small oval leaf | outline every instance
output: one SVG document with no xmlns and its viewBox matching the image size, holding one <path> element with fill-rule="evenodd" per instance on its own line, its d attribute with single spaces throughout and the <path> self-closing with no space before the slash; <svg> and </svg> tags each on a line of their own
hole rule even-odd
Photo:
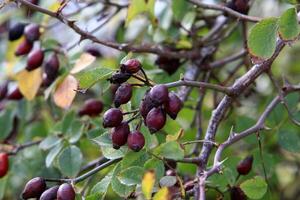
<svg viewBox="0 0 300 200">
<path fill-rule="evenodd" d="M 248 197 L 252 199 L 260 199 L 264 196 L 267 191 L 267 185 L 263 178 L 258 176 L 257 176 L 252 179 L 247 180 L 240 185 L 241 188 Z"/>
<path fill-rule="evenodd" d="M 283 13 L 279 19 L 279 23 L 278 21 L 279 27 L 279 34 L 282 39 L 287 41 L 296 39 L 299 34 L 299 28 L 297 16 L 296 8 L 290 8 Z"/>
</svg>

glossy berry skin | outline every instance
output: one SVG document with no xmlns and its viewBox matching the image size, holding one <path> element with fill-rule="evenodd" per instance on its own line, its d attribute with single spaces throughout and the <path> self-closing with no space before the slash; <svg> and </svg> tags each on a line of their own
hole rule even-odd
<svg viewBox="0 0 300 200">
<path fill-rule="evenodd" d="M 62 184 L 59 188 L 57 192 L 57 200 L 75 200 L 75 192 L 73 188 L 70 184 L 66 183 Z"/>
<path fill-rule="evenodd" d="M 251 171 L 253 160 L 253 156 L 249 156 L 247 157 L 238 163 L 237 167 L 236 168 L 239 174 L 242 175 L 246 175 Z"/>
<path fill-rule="evenodd" d="M 111 134 L 113 146 L 114 149 L 119 149 L 119 148 L 127 143 L 127 139 L 130 132 L 130 130 L 129 126 L 127 122 L 123 122 L 118 126 L 114 128 L 111 130 Z"/>
<path fill-rule="evenodd" d="M 170 75 L 174 74 L 180 66 L 180 60 L 175 58 L 160 57 L 159 56 L 155 62 L 159 67 L 161 69 L 168 73 Z"/>
<path fill-rule="evenodd" d="M 142 133 L 136 130 L 136 131 L 131 132 L 128 136 L 127 140 L 127 144 L 130 149 L 136 152 L 140 151 L 143 148 L 145 144 L 145 139 Z"/>
<path fill-rule="evenodd" d="M 141 102 L 139 108 L 140 113 L 144 119 L 145 120 L 147 116 L 147 115 L 150 111 L 151 109 L 155 107 L 155 106 L 151 99 L 150 98 L 149 93 L 146 93 L 146 94 L 144 98 Z"/>
<path fill-rule="evenodd" d="M 8 90 L 8 83 L 6 82 L 1 85 L 0 86 L 0 102 L 2 100 L 6 97 Z"/>
<path fill-rule="evenodd" d="M 44 179 L 40 177 L 36 177 L 27 182 L 24 189 L 22 193 L 22 198 L 25 199 L 35 198 L 39 198 L 44 191 L 45 191 L 46 187 L 46 183 Z"/>
<path fill-rule="evenodd" d="M 0 153 L 0 178 L 4 177 L 7 173 L 9 168 L 9 163 L 8 154 L 6 153 Z"/>
<path fill-rule="evenodd" d="M 231 188 L 230 189 L 230 199 L 233 200 L 247 200 L 247 197 L 241 189 L 240 187 L 235 186 Z"/>
<path fill-rule="evenodd" d="M 121 64 L 121 70 L 122 72 L 126 72 L 132 74 L 136 73 L 140 70 L 142 65 L 141 64 L 139 60 L 135 59 L 130 59 L 125 62 L 126 63 Z"/>
<path fill-rule="evenodd" d="M 12 91 L 12 92 L 8 94 L 6 98 L 9 100 L 21 100 L 23 97 L 22 93 L 20 92 L 19 88 L 16 88 L 16 89 Z"/>
<path fill-rule="evenodd" d="M 94 99 L 88 99 L 90 100 L 86 100 L 83 106 L 79 111 L 79 113 L 78 111 L 79 116 L 87 115 L 93 117 L 98 115 L 102 112 L 103 108 L 103 104 L 102 101 Z"/>
<path fill-rule="evenodd" d="M 24 23 L 17 23 L 15 24 L 11 27 L 10 27 L 8 35 L 8 39 L 11 41 L 14 41 L 22 37 L 24 30 L 26 24 Z"/>
<path fill-rule="evenodd" d="M 151 89 L 149 93 L 149 95 L 151 99 L 156 106 L 159 106 L 167 102 L 168 100 L 168 89 L 165 85 L 161 84 L 157 84 L 159 85 L 156 85 L 152 88 Z"/>
<path fill-rule="evenodd" d="M 109 80 L 111 83 L 116 84 L 121 84 L 127 81 L 131 76 L 132 75 L 128 73 L 124 73 L 118 72 L 116 74 L 115 72 Z"/>
<path fill-rule="evenodd" d="M 17 48 L 15 52 L 16 57 L 17 56 L 20 56 L 28 54 L 31 50 L 33 46 L 33 44 L 25 39 L 25 40 L 22 41 Z"/>
<path fill-rule="evenodd" d="M 40 200 L 55 200 L 57 196 L 57 192 L 59 188 L 59 186 L 54 186 L 44 191 L 39 199 Z"/>
<path fill-rule="evenodd" d="M 132 87 L 131 85 L 127 83 L 124 83 L 120 85 L 116 91 L 114 98 L 114 103 L 116 107 L 118 107 L 123 104 L 125 104 L 130 101 L 130 100 L 132 96 Z"/>
<path fill-rule="evenodd" d="M 56 53 L 54 53 L 51 55 L 50 56 L 45 63 L 44 67 L 44 71 L 49 79 L 54 79 L 56 78 L 58 73 L 59 67 L 60 66 L 58 57 Z"/>
<path fill-rule="evenodd" d="M 31 71 L 41 66 L 43 62 L 44 58 L 44 52 L 40 49 L 36 49 L 38 50 L 35 50 L 29 53 L 28 57 L 27 62 L 26 70 Z"/>
<path fill-rule="evenodd" d="M 151 133 L 154 133 L 158 131 L 163 128 L 166 122 L 166 115 L 165 111 L 161 108 L 153 108 L 147 115 L 146 120 L 146 124 L 148 128 Z"/>
<path fill-rule="evenodd" d="M 39 25 L 35 24 L 30 24 L 26 26 L 24 30 L 24 34 L 26 39 L 30 42 L 33 42 L 39 39 L 40 37 L 40 29 Z"/>
<path fill-rule="evenodd" d="M 182 108 L 183 104 L 181 100 L 179 98 L 174 92 L 170 92 L 169 94 L 169 98 L 166 104 L 165 105 L 165 109 L 167 113 L 172 119 L 176 119 L 177 115 Z"/>
<path fill-rule="evenodd" d="M 112 108 L 108 110 L 104 113 L 103 118 L 103 126 L 104 128 L 111 127 L 116 127 L 120 125 L 123 119 L 123 114 L 120 109 L 114 108 Z"/>
<path fill-rule="evenodd" d="M 247 14 L 249 10 L 249 0 L 234 0 L 230 1 L 227 5 L 227 7 L 228 7 L 238 12 L 243 14 Z"/>
<path fill-rule="evenodd" d="M 92 47 L 88 47 L 85 49 L 85 53 L 86 52 L 90 54 L 95 57 L 101 57 L 102 55 L 100 51 L 97 47 L 91 46 Z"/>
</svg>

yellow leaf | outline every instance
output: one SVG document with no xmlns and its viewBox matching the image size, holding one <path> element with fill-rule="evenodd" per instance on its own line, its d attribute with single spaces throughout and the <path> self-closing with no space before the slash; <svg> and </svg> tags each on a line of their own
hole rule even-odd
<svg viewBox="0 0 300 200">
<path fill-rule="evenodd" d="M 65 78 L 58 86 L 53 96 L 55 104 L 60 107 L 66 109 L 70 107 L 76 95 L 76 91 L 78 87 L 78 83 L 74 76 L 70 75 L 69 75 L 65 77 Z"/>
<path fill-rule="evenodd" d="M 42 70 L 41 68 L 37 68 L 36 70 L 30 71 L 24 70 L 20 72 L 16 75 L 16 79 L 18 83 L 18 88 L 19 86 L 20 91 L 27 100 L 33 100 L 37 93 L 42 82 Z"/>
<path fill-rule="evenodd" d="M 96 59 L 97 58 L 87 53 L 83 53 L 80 57 L 75 63 L 74 67 L 72 68 L 71 73 L 73 74 L 77 73 L 91 65 Z"/>
<path fill-rule="evenodd" d="M 155 179 L 155 175 L 154 171 L 148 171 L 144 174 L 142 182 L 142 191 L 144 195 L 147 200 L 150 199 L 151 199 L 153 187 L 154 187 Z"/>
<path fill-rule="evenodd" d="M 172 141 L 177 141 L 184 136 L 184 131 L 185 130 L 181 129 L 175 134 L 177 135 L 172 135 L 168 134 L 166 138 L 166 140 L 167 142 Z"/>
<path fill-rule="evenodd" d="M 157 192 L 153 198 L 153 200 L 171 200 L 169 191 L 167 187 L 164 187 L 162 188 Z"/>
</svg>

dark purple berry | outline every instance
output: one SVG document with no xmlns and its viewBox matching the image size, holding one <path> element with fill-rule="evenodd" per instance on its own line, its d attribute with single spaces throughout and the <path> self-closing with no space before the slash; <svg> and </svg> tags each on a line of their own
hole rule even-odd
<svg viewBox="0 0 300 200">
<path fill-rule="evenodd" d="M 92 47 L 88 47 L 85 49 L 85 53 L 86 52 L 90 54 L 95 57 L 101 57 L 102 55 L 99 48 L 95 47 L 96 46 L 90 46 Z"/>
<path fill-rule="evenodd" d="M 10 41 L 14 41 L 22 37 L 24 30 L 26 24 L 24 23 L 17 23 L 15 24 L 11 27 L 10 27 L 8 35 L 8 37 Z"/>
<path fill-rule="evenodd" d="M 114 98 L 114 103 L 116 107 L 118 107 L 123 104 L 125 104 L 130 101 L 130 100 L 132 96 L 132 87 L 131 85 L 127 83 L 124 83 L 120 85 L 116 91 Z"/>
<path fill-rule="evenodd" d="M 73 188 L 70 184 L 66 183 L 62 184 L 59 188 L 57 192 L 57 200 L 75 200 L 75 192 Z"/>
<path fill-rule="evenodd" d="M 9 100 L 19 100 L 23 98 L 23 94 L 20 92 L 19 88 L 14 89 L 11 93 L 8 93 L 6 98 Z"/>
<path fill-rule="evenodd" d="M 143 148 L 145 144 L 145 139 L 142 133 L 136 130 L 136 131 L 131 132 L 128 136 L 127 140 L 127 144 L 130 149 L 136 152 L 140 151 Z"/>
<path fill-rule="evenodd" d="M 172 119 L 176 119 L 177 115 L 181 109 L 183 105 L 182 101 L 179 98 L 174 92 L 170 92 L 169 95 L 169 99 L 165 105 L 165 109 L 167 113 Z"/>
<path fill-rule="evenodd" d="M 243 14 L 247 14 L 249 10 L 250 6 L 249 8 L 249 0 L 233 0 L 226 4 L 227 7 L 236 11 Z"/>
<path fill-rule="evenodd" d="M 170 75 L 174 74 L 180 66 L 180 60 L 175 58 L 161 57 L 162 56 L 158 57 L 156 61 L 155 62 L 159 67 L 161 69 L 165 71 Z"/>
<path fill-rule="evenodd" d="M 16 56 L 20 56 L 28 54 L 31 50 L 33 46 L 33 44 L 25 39 L 19 44 L 19 45 L 16 50 L 15 53 Z"/>
<path fill-rule="evenodd" d="M 41 196 L 39 200 L 55 200 L 57 196 L 57 192 L 59 188 L 59 186 L 54 186 L 44 191 Z"/>
<path fill-rule="evenodd" d="M 45 63 L 44 67 L 44 71 L 49 79 L 55 79 L 57 76 L 59 68 L 59 61 L 58 57 L 56 53 L 53 53 L 48 59 Z"/>
<path fill-rule="evenodd" d="M 111 94 L 111 98 L 114 99 L 115 98 L 115 94 L 117 90 L 120 85 L 121 84 L 111 84 L 110 89 Z"/>
<path fill-rule="evenodd" d="M 247 157 L 239 162 L 236 168 L 239 174 L 243 175 L 247 175 L 251 170 L 253 161 L 253 156 L 247 156 Z"/>
<path fill-rule="evenodd" d="M 0 85 L 0 101 L 4 99 L 6 97 L 8 90 L 8 83 L 6 82 Z"/>
<path fill-rule="evenodd" d="M 141 64 L 139 60 L 135 59 L 130 59 L 125 62 L 126 63 L 121 64 L 121 70 L 122 72 L 126 72 L 132 74 L 136 73 L 140 70 L 142 65 Z"/>
<path fill-rule="evenodd" d="M 28 57 L 27 62 L 26 70 L 31 71 L 41 66 L 43 62 L 44 58 L 44 52 L 40 49 L 36 49 L 38 50 L 35 50 L 29 53 Z"/>
<path fill-rule="evenodd" d="M 131 74 L 127 73 L 116 72 L 116 74 L 115 72 L 109 80 L 112 83 L 117 84 L 121 84 L 127 81 L 131 76 Z"/>
<path fill-rule="evenodd" d="M 102 111 L 103 109 L 103 105 L 102 101 L 94 99 L 90 99 L 86 101 L 85 102 L 83 106 L 79 111 L 79 113 L 78 111 L 79 116 L 87 115 L 92 117 L 95 116 L 99 115 Z"/>
<path fill-rule="evenodd" d="M 39 25 L 35 24 L 30 24 L 26 26 L 24 30 L 24 34 L 26 39 L 30 42 L 33 42 L 39 39 L 40 35 L 40 29 Z"/>
<path fill-rule="evenodd" d="M 123 119 L 123 114 L 120 109 L 114 108 L 112 108 L 108 110 L 104 113 L 103 118 L 103 124 L 104 128 L 111 127 L 116 127 L 120 125 Z"/>
<path fill-rule="evenodd" d="M 150 111 L 151 109 L 155 107 L 155 106 L 151 99 L 150 98 L 149 93 L 146 93 L 146 94 L 144 98 L 141 102 L 139 108 L 140 113 L 144 119 L 145 120 L 147 116 L 147 115 Z"/>
<path fill-rule="evenodd" d="M 240 187 L 236 186 L 235 186 L 231 188 L 230 189 L 230 196 L 231 200 L 247 200 L 247 198 L 243 191 L 242 191 Z"/>
<path fill-rule="evenodd" d="M 36 177 L 27 182 L 24 189 L 22 193 L 22 198 L 25 199 L 35 198 L 39 198 L 41 194 L 45 191 L 46 187 L 46 183 L 44 179 L 40 177 Z"/>
<path fill-rule="evenodd" d="M 147 115 L 146 120 L 146 124 L 148 128 L 151 133 L 154 133 L 158 131 L 163 128 L 166 122 L 166 115 L 165 111 L 161 108 L 153 108 Z"/>
<path fill-rule="evenodd" d="M 127 139 L 130 132 L 130 130 L 129 126 L 127 122 L 124 122 L 119 125 L 120 126 L 115 127 L 111 130 L 112 138 L 113 148 L 118 149 L 122 146 L 126 144 L 127 143 Z"/>
<path fill-rule="evenodd" d="M 152 88 L 151 89 L 149 93 L 151 99 L 156 106 L 159 106 L 167 102 L 168 100 L 168 89 L 165 85 L 161 84 L 157 84 L 159 85 L 156 85 Z"/>
</svg>

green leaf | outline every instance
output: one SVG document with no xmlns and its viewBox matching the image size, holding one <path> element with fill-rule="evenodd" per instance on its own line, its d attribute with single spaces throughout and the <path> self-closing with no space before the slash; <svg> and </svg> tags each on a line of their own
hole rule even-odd
<svg viewBox="0 0 300 200">
<path fill-rule="evenodd" d="M 106 130 L 106 132 L 99 136 L 91 140 L 93 141 L 100 146 L 112 146 L 112 142 L 111 140 L 110 135 Z"/>
<path fill-rule="evenodd" d="M 300 138 L 298 134 L 297 133 L 290 130 L 281 130 L 279 133 L 278 141 L 281 147 L 288 151 L 295 153 L 299 153 L 300 151 Z"/>
<path fill-rule="evenodd" d="M 80 122 L 80 120 L 74 120 L 72 123 L 72 124 L 68 132 L 68 139 L 71 144 L 73 144 L 77 142 L 81 137 L 83 133 L 85 125 Z"/>
<path fill-rule="evenodd" d="M 157 179 L 159 179 L 164 175 L 165 171 L 164 163 L 160 160 L 156 158 L 151 158 L 153 159 L 148 160 L 144 165 L 145 170 L 154 170 L 155 174 Z"/>
<path fill-rule="evenodd" d="M 264 196 L 267 191 L 267 185 L 263 178 L 258 176 L 257 176 L 252 179 L 247 180 L 240 185 L 241 188 L 248 197 L 252 199 L 260 199 Z"/>
<path fill-rule="evenodd" d="M 0 200 L 2 200 L 5 194 L 6 189 L 7 185 L 7 181 L 8 177 L 7 179 L 8 176 L 1 178 L 0 181 Z"/>
<path fill-rule="evenodd" d="M 124 169 L 133 166 L 143 166 L 146 161 L 147 161 L 148 157 L 148 155 L 145 150 L 140 150 L 142 151 L 136 152 L 130 151 L 127 153 L 126 154 L 122 160 L 121 165 L 123 170 Z"/>
<path fill-rule="evenodd" d="M 62 142 L 59 142 L 59 143 L 55 145 L 57 146 L 53 146 L 55 147 L 51 149 L 47 155 L 45 160 L 46 166 L 46 167 L 50 167 L 55 159 L 61 151 L 63 149 L 63 145 Z"/>
<path fill-rule="evenodd" d="M 108 174 L 105 177 L 93 187 L 91 191 L 92 194 L 97 194 L 97 200 L 103 200 L 105 197 L 107 191 L 112 179 L 112 172 Z"/>
<path fill-rule="evenodd" d="M 137 166 L 134 166 L 130 167 L 121 171 L 118 175 L 118 178 L 121 183 L 129 186 L 139 184 L 141 183 L 143 174 L 144 173 L 144 169 L 141 167 Z"/>
<path fill-rule="evenodd" d="M 248 40 L 248 45 L 249 51 L 252 55 L 261 59 L 267 59 L 271 57 L 275 51 L 276 45 L 278 22 L 277 18 L 267 18 L 269 19 L 264 19 L 258 23 L 256 24 L 251 28 Z"/>
<path fill-rule="evenodd" d="M 112 177 L 111 185 L 113 190 L 120 196 L 123 197 L 127 197 L 131 194 L 135 187 L 133 186 L 129 186 L 122 184 L 119 180 L 117 176 L 120 172 L 121 170 L 121 166 L 119 162 L 115 167 L 114 170 Z"/>
<path fill-rule="evenodd" d="M 131 20 L 133 20 L 136 16 L 141 14 L 144 13 L 148 13 L 151 18 L 152 21 L 154 21 L 155 15 L 154 17 L 154 12 L 155 0 L 132 0 L 130 3 L 127 14 L 125 25 L 127 26 Z"/>
<path fill-rule="evenodd" d="M 297 14 L 296 8 L 290 8 L 283 13 L 279 19 L 279 23 L 278 21 L 279 27 L 279 31 L 280 37 L 284 40 L 292 40 L 296 39 L 299 34 L 299 27 L 298 23 Z"/>
<path fill-rule="evenodd" d="M 177 181 L 177 178 L 174 176 L 165 176 L 161 178 L 159 182 L 160 186 L 163 187 L 170 187 L 175 185 Z"/>
<path fill-rule="evenodd" d="M 0 113 L 0 140 L 5 139 L 9 134 L 12 130 L 13 128 L 13 124 L 14 112 L 10 109 L 8 109 L 1 112 Z"/>
<path fill-rule="evenodd" d="M 78 173 L 80 170 L 80 169 L 82 162 L 82 154 L 79 148 L 73 145 L 64 149 L 60 155 L 59 156 L 59 168 L 63 175 L 70 177 L 75 177 Z"/>
<path fill-rule="evenodd" d="M 63 134 L 67 133 L 72 124 L 74 119 L 75 119 L 76 115 L 74 111 L 73 110 L 67 113 L 66 114 L 63 119 L 62 124 L 61 130 Z"/>
<path fill-rule="evenodd" d="M 172 1 L 172 9 L 173 15 L 176 20 L 181 20 L 186 12 L 188 7 L 188 2 L 185 0 L 175 0 L 177 1 Z"/>
<path fill-rule="evenodd" d="M 184 155 L 184 151 L 180 146 L 178 142 L 174 141 L 170 141 L 162 144 L 154 150 L 154 153 L 160 156 L 162 156 L 169 159 L 180 160 L 178 159 L 183 159 Z"/>
<path fill-rule="evenodd" d="M 82 89 L 87 89 L 91 87 L 97 82 L 104 79 L 108 78 L 113 72 L 113 70 L 108 68 L 97 67 L 97 68 L 88 69 L 78 73 L 75 75 L 77 79 L 79 82 L 79 87 Z"/>
<path fill-rule="evenodd" d="M 127 150 L 127 147 L 124 146 L 117 150 L 115 149 L 111 146 L 101 146 L 101 150 L 104 157 L 108 159 L 113 159 L 122 158 L 125 154 Z"/>
<path fill-rule="evenodd" d="M 54 135 L 52 135 L 47 137 L 39 144 L 39 148 L 43 150 L 48 150 L 55 146 L 56 145 L 61 142 L 62 139 Z"/>
</svg>

